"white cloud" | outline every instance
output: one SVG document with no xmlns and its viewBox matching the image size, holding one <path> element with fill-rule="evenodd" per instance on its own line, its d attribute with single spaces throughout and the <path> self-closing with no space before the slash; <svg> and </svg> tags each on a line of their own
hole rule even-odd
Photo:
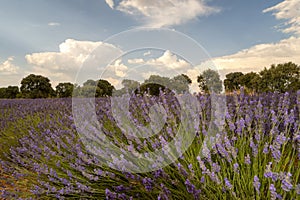
<svg viewBox="0 0 300 200">
<path fill-rule="evenodd" d="M 101 42 L 83 41 L 79 41 L 71 39 L 67 39 L 66 41 L 59 45 L 59 52 L 47 52 L 35 53 L 24 56 L 29 64 L 33 65 L 32 69 L 29 73 L 38 73 L 42 75 L 46 76 L 55 84 L 61 81 L 69 81 L 74 82 L 76 75 L 78 71 L 81 67 L 83 68 L 78 75 L 83 79 L 88 77 L 93 78 L 98 78 L 102 73 L 96 73 L 99 69 L 103 69 L 107 66 L 100 65 L 107 61 L 103 60 L 102 54 L 108 59 L 109 59 L 115 55 L 119 55 L 121 51 L 120 49 L 110 44 Z M 97 52 L 94 56 L 90 56 L 95 49 L 101 53 L 101 58 L 97 58 Z M 80 79 L 79 82 L 85 81 Z"/>
<path fill-rule="evenodd" d="M 144 59 L 140 58 L 136 58 L 138 59 L 129 59 L 128 62 L 130 64 L 141 64 L 145 63 Z"/>
<path fill-rule="evenodd" d="M 118 77 L 125 77 L 126 75 L 127 70 L 128 72 L 128 67 L 122 63 L 121 59 L 119 59 L 115 61 L 112 65 L 108 66 L 107 70 L 111 71 L 109 72 L 114 72 L 113 76 L 114 75 L 116 75 Z"/>
<path fill-rule="evenodd" d="M 179 59 L 176 55 L 172 53 L 168 50 L 166 51 L 165 51 L 163 55 L 160 57 L 156 59 L 151 59 L 147 62 L 150 64 L 153 65 L 163 66 L 166 68 L 168 68 L 176 70 L 185 69 L 191 66 L 190 65 L 190 64 L 184 60 L 183 59 Z"/>
<path fill-rule="evenodd" d="M 10 58 L 6 58 L 8 59 L 2 63 L 0 63 L 0 75 L 10 75 L 17 74 L 19 69 L 19 67 L 14 64 L 13 65 L 14 57 L 8 57 Z"/>
<path fill-rule="evenodd" d="M 60 26 L 61 24 L 57 22 L 50 22 L 49 21 L 48 26 Z"/>
<path fill-rule="evenodd" d="M 294 37 L 290 37 L 290 38 L 282 40 L 276 43 L 264 44 L 260 44 L 252 47 L 248 49 L 243 50 L 234 54 L 216 58 L 212 60 L 215 64 L 219 70 L 226 72 L 233 71 L 240 71 L 244 72 L 255 71 L 260 71 L 264 67 L 268 67 L 273 64 L 277 64 L 281 63 L 290 62 L 290 61 L 295 63 L 300 64 L 300 38 Z"/>
<path fill-rule="evenodd" d="M 300 1 L 298 0 L 286 0 L 272 7 L 268 8 L 263 11 L 264 13 L 269 12 L 273 12 L 273 14 L 276 18 L 282 20 L 280 19 L 287 20 L 287 21 L 282 29 L 283 32 L 288 33 L 295 33 L 299 35 L 300 35 L 300 9 L 299 11 L 300 5 Z"/>
<path fill-rule="evenodd" d="M 114 7 L 114 1 L 112 0 L 105 0 L 106 2 L 109 6 L 109 7 L 113 9 Z"/>
<path fill-rule="evenodd" d="M 227 73 L 234 71 L 248 72 L 251 71 L 260 71 L 265 67 L 269 67 L 270 65 L 288 62 L 293 62 L 300 65 L 300 22 L 300 0 L 286 0 L 272 7 L 263 10 L 263 13 L 272 12 L 276 19 L 283 20 L 287 20 L 282 29 L 283 33 L 294 33 L 294 36 L 287 38 L 275 43 L 261 44 L 256 45 L 247 49 L 245 49 L 234 54 L 216 58 L 213 59 L 213 61 L 221 73 L 222 77 Z"/>
<path fill-rule="evenodd" d="M 147 56 L 151 55 L 151 51 L 148 51 L 146 52 L 142 55 Z"/>
<path fill-rule="evenodd" d="M 219 11 L 218 8 L 211 7 L 207 5 L 205 0 L 165 0 L 161 1 L 155 0 L 121 0 L 119 4 L 114 8 L 125 13 L 140 18 L 142 16 L 146 26 L 151 27 L 162 27 L 182 24 L 187 22 L 200 16 L 208 15 Z M 111 0 L 106 0 L 107 4 L 111 5 Z"/>
<path fill-rule="evenodd" d="M 161 69 L 161 71 L 170 70 L 184 70 L 192 66 L 187 62 L 184 60 L 179 58 L 174 54 L 168 50 L 166 50 L 163 55 L 157 58 L 153 59 L 145 60 L 140 58 L 134 59 L 129 59 L 127 62 L 130 64 L 135 64 L 146 65 L 157 68 Z"/>
</svg>

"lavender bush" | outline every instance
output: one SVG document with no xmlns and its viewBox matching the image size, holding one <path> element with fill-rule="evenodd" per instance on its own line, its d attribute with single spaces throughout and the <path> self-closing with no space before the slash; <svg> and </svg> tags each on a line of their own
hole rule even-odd
<svg viewBox="0 0 300 200">
<path fill-rule="evenodd" d="M 0 137 L 1 159 L 0 170 L 1 176 L 0 189 L 2 198 L 15 199 L 27 198 L 62 199 L 80 198 L 85 199 L 298 199 L 300 192 L 299 186 L 300 130 L 299 124 L 300 112 L 300 91 L 297 93 L 268 93 L 251 96 L 240 94 L 227 97 L 227 109 L 223 129 L 215 135 L 216 143 L 211 146 L 203 142 L 208 133 L 208 128 L 211 118 L 210 110 L 211 106 L 210 97 L 201 95 L 197 96 L 200 103 L 199 117 L 200 123 L 195 134 L 195 139 L 189 149 L 174 163 L 164 168 L 149 173 L 135 174 L 112 169 L 108 166 L 113 163 L 102 165 L 102 159 L 88 152 L 78 136 L 72 115 L 72 99 L 26 100 L 0 100 Z M 122 149 L 145 153 L 161 147 L 173 139 L 180 122 L 179 116 L 182 111 L 176 99 L 162 93 L 159 97 L 145 97 L 133 96 L 130 110 L 133 117 L 141 126 L 149 123 L 148 108 L 155 102 L 161 102 L 168 112 L 168 118 L 161 132 L 153 137 L 136 140 L 127 138 L 117 125 L 112 115 L 110 99 L 96 99 L 96 111 L 98 119 L 103 125 L 103 130 L 113 143 Z M 127 159 L 119 160 L 120 166 Z M 127 145 L 131 149 L 124 149 Z"/>
</svg>

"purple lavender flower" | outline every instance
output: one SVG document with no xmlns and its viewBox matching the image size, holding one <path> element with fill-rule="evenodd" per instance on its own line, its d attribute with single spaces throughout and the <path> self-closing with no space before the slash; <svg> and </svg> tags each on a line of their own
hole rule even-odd
<svg viewBox="0 0 300 200">
<path fill-rule="evenodd" d="M 250 141 L 250 146 L 252 149 L 252 153 L 254 156 L 255 157 L 256 157 L 258 153 L 258 149 L 257 144 L 254 143 L 252 139 L 252 137 Z"/>
<path fill-rule="evenodd" d="M 227 178 L 224 178 L 226 188 L 230 190 L 233 188 L 232 184 L 230 182 Z"/>
<path fill-rule="evenodd" d="M 245 164 L 250 165 L 251 163 L 250 155 L 248 153 L 246 157 L 245 155 Z"/>
<path fill-rule="evenodd" d="M 203 175 L 200 180 L 201 183 L 205 183 L 205 177 Z"/>
<path fill-rule="evenodd" d="M 107 187 L 105 191 L 106 199 L 109 200 L 116 200 L 117 198 L 117 194 L 113 192 L 111 192 Z"/>
<path fill-rule="evenodd" d="M 281 183 L 281 187 L 284 191 L 288 191 L 287 192 L 293 189 L 293 185 L 288 181 L 284 179 L 284 181 L 283 179 Z"/>
<path fill-rule="evenodd" d="M 193 195 L 195 199 L 199 199 L 199 195 L 201 191 L 201 190 L 196 189 L 195 185 L 192 184 L 189 180 L 188 178 L 185 182 L 186 188 L 188 192 L 188 193 L 193 194 Z"/>
<path fill-rule="evenodd" d="M 296 192 L 299 196 L 300 194 L 300 185 L 299 183 L 296 187 Z"/>
<path fill-rule="evenodd" d="M 270 189 L 271 199 L 272 200 L 276 200 L 277 196 L 276 189 L 274 185 L 275 184 L 270 184 L 269 191 Z"/>
<path fill-rule="evenodd" d="M 178 169 L 183 176 L 188 177 L 188 173 L 187 172 L 184 168 L 179 162 L 177 165 L 177 167 Z"/>
<path fill-rule="evenodd" d="M 268 145 L 269 147 L 268 143 L 265 143 L 263 151 L 264 154 L 268 154 L 269 152 Z"/>
<path fill-rule="evenodd" d="M 271 146 L 269 147 L 272 153 L 272 155 L 275 160 L 275 161 L 279 162 L 279 161 L 281 157 L 281 152 L 279 148 L 273 145 L 269 145 Z"/>
<path fill-rule="evenodd" d="M 234 163 L 233 167 L 234 165 L 234 171 L 235 173 L 239 173 L 239 164 L 238 163 Z"/>
<path fill-rule="evenodd" d="M 160 184 L 162 185 L 160 185 L 162 189 L 162 190 L 158 197 L 158 200 L 160 199 L 161 200 L 167 200 L 171 199 L 169 198 L 171 195 L 171 193 L 169 189 L 162 183 Z"/>
<path fill-rule="evenodd" d="M 154 185 L 154 181 L 150 178 L 146 177 L 142 180 L 142 182 L 144 186 L 147 191 L 151 191 Z"/>
<path fill-rule="evenodd" d="M 253 185 L 257 193 L 259 194 L 261 184 L 258 177 L 255 175 L 254 178 Z"/>
<path fill-rule="evenodd" d="M 283 190 L 288 192 L 289 191 L 293 189 L 293 185 L 291 184 L 291 180 L 292 174 L 288 172 L 284 178 L 283 178 L 281 183 L 281 187 Z"/>
</svg>

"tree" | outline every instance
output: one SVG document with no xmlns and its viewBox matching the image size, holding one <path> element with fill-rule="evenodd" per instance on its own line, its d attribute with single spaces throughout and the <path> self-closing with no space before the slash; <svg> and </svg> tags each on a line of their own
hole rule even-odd
<svg viewBox="0 0 300 200">
<path fill-rule="evenodd" d="M 259 85 L 259 88 L 260 92 L 269 92 L 267 91 L 274 92 L 282 92 L 291 91 L 291 90 L 295 91 L 300 89 L 300 66 L 290 62 L 287 63 L 275 65 L 271 65 L 270 69 L 265 68 L 259 73 L 261 77 Z"/>
<path fill-rule="evenodd" d="M 51 86 L 50 80 L 46 77 L 39 75 L 30 74 L 30 75 L 22 79 L 21 84 L 21 97 L 26 98 L 47 98 L 52 96 L 54 92 L 53 88 Z"/>
<path fill-rule="evenodd" d="M 189 90 L 189 86 L 192 82 L 192 81 L 187 75 L 183 74 L 176 76 L 171 79 L 171 89 L 176 91 L 177 93 L 181 93 L 188 92 Z"/>
<path fill-rule="evenodd" d="M 151 82 L 149 83 L 144 83 L 139 87 L 141 88 L 136 89 L 135 92 L 137 94 L 145 94 L 145 93 L 149 95 L 155 96 L 159 96 L 161 90 L 162 91 L 171 91 L 169 90 L 163 85 L 155 83 L 151 83 Z"/>
<path fill-rule="evenodd" d="M 199 87 L 202 92 L 209 93 L 209 92 L 220 93 L 222 90 L 222 81 L 221 81 L 219 73 L 217 71 L 209 69 L 207 69 L 197 77 L 197 81 L 199 85 Z"/>
<path fill-rule="evenodd" d="M 17 86 L 9 86 L 6 88 L 0 88 L 0 98 L 12 99 L 17 98 L 17 97 L 19 94 L 19 87 Z"/>
<path fill-rule="evenodd" d="M 97 81 L 95 81 L 90 79 L 88 80 L 82 84 L 84 85 L 82 86 L 96 86 L 97 85 Z"/>
<path fill-rule="evenodd" d="M 96 92 L 96 97 L 103 97 L 112 96 L 113 90 L 115 90 L 114 86 L 109 82 L 106 80 L 101 79 L 99 80 L 98 80 Z"/>
<path fill-rule="evenodd" d="M 259 87 L 260 78 L 259 74 L 258 74 L 254 72 L 250 72 L 245 74 L 244 75 L 239 77 L 239 79 L 240 85 L 244 86 L 246 91 L 249 93 L 257 92 Z"/>
<path fill-rule="evenodd" d="M 127 93 L 131 93 L 135 91 L 136 89 L 140 87 L 140 83 L 137 81 L 129 79 L 126 79 L 122 80 L 122 82 L 123 88 L 119 89 L 114 91 L 114 95 L 116 96 L 120 96 L 125 94 Z"/>
<path fill-rule="evenodd" d="M 169 77 L 162 77 L 158 75 L 151 75 L 149 78 L 144 81 L 144 83 L 153 83 L 161 85 L 165 87 L 166 88 L 171 88 L 171 81 Z"/>
<path fill-rule="evenodd" d="M 72 97 L 72 95 L 74 88 L 74 84 L 68 82 L 66 83 L 59 83 L 56 87 L 56 91 L 57 97 L 64 98 L 68 97 Z"/>
<path fill-rule="evenodd" d="M 115 89 L 113 85 L 112 85 L 106 80 L 101 79 L 97 81 L 91 80 L 92 79 L 88 80 L 84 83 L 83 82 L 83 87 L 80 88 L 80 96 L 87 97 L 103 97 L 112 96 L 113 90 Z"/>
<path fill-rule="evenodd" d="M 6 92 L 7 98 L 8 98 L 12 99 L 17 98 L 17 97 L 19 93 L 19 87 L 17 86 L 9 86 L 6 88 Z"/>
<path fill-rule="evenodd" d="M 162 88 L 175 91 L 178 93 L 182 93 L 190 91 L 189 90 L 189 86 L 192 82 L 192 81 L 187 75 L 183 74 L 180 75 L 176 76 L 171 79 L 168 77 L 164 77 L 157 75 L 151 75 L 148 80 L 147 78 L 144 82 L 145 84 L 152 83 L 153 83 L 153 85 L 149 85 L 146 87 L 150 87 L 159 88 L 156 86 L 160 85 L 161 86 L 165 86 Z"/>
<path fill-rule="evenodd" d="M 126 91 L 127 92 L 131 92 L 138 88 L 140 85 L 141 84 L 137 81 L 128 79 L 124 79 L 123 81 L 122 79 L 122 84 L 124 88 Z"/>
<path fill-rule="evenodd" d="M 241 78 L 244 74 L 241 72 L 231 72 L 233 73 L 226 74 L 226 79 L 224 81 L 225 90 L 228 92 L 231 92 L 235 90 L 239 90 L 242 85 L 241 84 Z"/>
</svg>

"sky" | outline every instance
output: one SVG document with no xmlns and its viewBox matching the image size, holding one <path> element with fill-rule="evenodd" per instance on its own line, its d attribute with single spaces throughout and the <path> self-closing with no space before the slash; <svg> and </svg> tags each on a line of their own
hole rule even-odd
<svg viewBox="0 0 300 200">
<path fill-rule="evenodd" d="M 248 72 L 253 71 L 258 71 L 273 64 L 285 63 L 290 61 L 300 65 L 300 0 L 273 0 L 269 1 L 255 0 L 250 1 L 232 0 L 87 0 L 28 0 L 24 1 L 16 0 L 0 0 L 0 87 L 11 85 L 20 85 L 21 79 L 32 73 L 49 77 L 54 88 L 59 82 L 66 82 L 81 83 L 88 78 L 105 78 L 117 87 L 121 87 L 121 80 L 125 78 L 135 79 L 141 81 L 151 74 L 166 75 L 175 75 L 179 73 L 186 73 L 194 80 L 201 70 L 211 67 L 219 71 L 223 79 L 226 73 L 234 71 Z"/>
</svg>

